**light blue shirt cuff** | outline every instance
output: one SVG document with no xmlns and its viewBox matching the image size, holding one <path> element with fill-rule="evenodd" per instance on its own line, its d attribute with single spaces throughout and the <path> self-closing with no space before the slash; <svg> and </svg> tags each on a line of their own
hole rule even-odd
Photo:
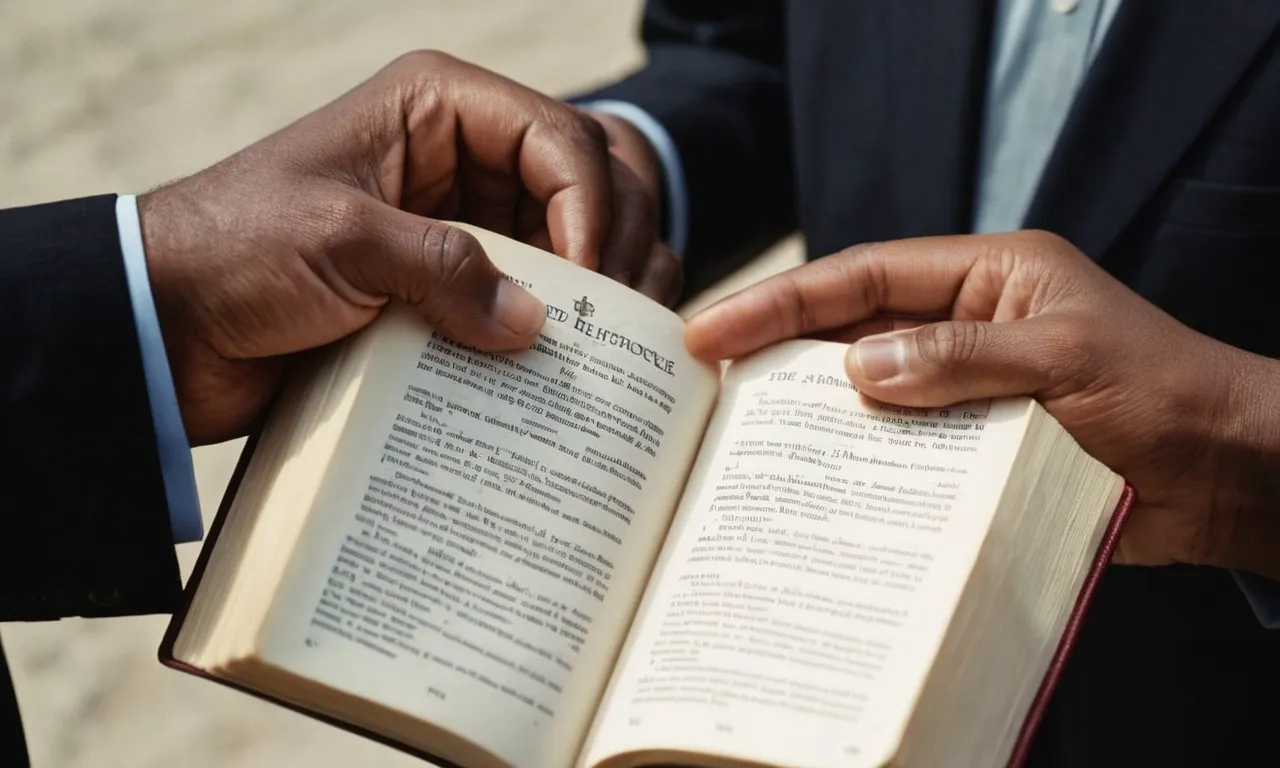
<svg viewBox="0 0 1280 768">
<path fill-rule="evenodd" d="M 203 525 L 191 453 L 185 432 L 150 286 L 136 199 L 134 195 L 119 195 L 116 202 L 116 216 L 121 247 L 140 349 L 173 538 L 176 543 L 199 541 L 203 536 Z"/>
<path fill-rule="evenodd" d="M 666 244 L 678 256 L 682 258 L 687 244 L 689 224 L 689 205 L 683 167 L 677 148 L 666 129 L 646 111 L 631 103 L 613 100 L 602 100 L 578 104 L 579 108 L 609 114 L 627 121 L 645 136 L 653 148 L 663 168 L 667 201 Z"/>
<path fill-rule="evenodd" d="M 1260 623 L 1267 629 L 1280 629 L 1280 582 L 1258 576 L 1250 573 L 1232 571 L 1233 576 Z"/>
</svg>

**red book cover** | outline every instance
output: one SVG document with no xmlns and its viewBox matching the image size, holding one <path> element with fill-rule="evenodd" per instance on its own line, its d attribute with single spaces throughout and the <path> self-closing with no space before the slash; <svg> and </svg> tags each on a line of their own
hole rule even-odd
<svg viewBox="0 0 1280 768">
<path fill-rule="evenodd" d="M 242 453 L 186 587 L 184 599 L 168 625 L 158 652 L 159 661 L 165 666 L 218 683 L 341 729 L 432 762 L 444 768 L 464 768 L 373 732 L 263 694 L 211 675 L 205 670 L 192 666 L 174 658 L 173 649 L 178 632 L 184 622 L 191 597 L 200 584 L 210 554 L 221 530 L 229 506 L 254 450 L 257 438 L 251 438 Z M 1127 484 L 1073 609 L 1050 666 L 1025 720 L 1009 762 L 1009 768 L 1019 768 L 1024 764 L 1037 728 L 1043 718 L 1054 690 L 1061 676 L 1099 582 L 1113 555 L 1126 519 L 1135 499 L 1133 488 Z"/>
</svg>

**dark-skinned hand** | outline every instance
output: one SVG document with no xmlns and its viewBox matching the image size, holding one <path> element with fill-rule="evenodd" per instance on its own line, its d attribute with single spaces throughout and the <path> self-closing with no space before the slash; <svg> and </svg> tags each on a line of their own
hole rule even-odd
<svg viewBox="0 0 1280 768">
<path fill-rule="evenodd" d="M 881 401 L 905 406 L 932 407 L 998 396 L 1029 395 L 1037 398 L 1088 452 L 1124 477 L 1136 488 L 1137 504 L 1122 539 L 1116 561 L 1137 564 L 1196 563 L 1235 568 L 1280 577 L 1280 424 L 1280 363 L 1219 343 L 1186 327 L 1116 281 L 1065 240 L 1039 231 L 993 235 L 926 238 L 857 246 L 813 262 L 746 289 L 690 319 L 686 340 L 694 353 L 706 359 L 734 358 L 785 338 L 813 336 L 850 342 L 847 373 L 860 392 Z"/>
<path fill-rule="evenodd" d="M 656 231 L 656 214 L 638 189 L 641 182 L 611 151 L 605 129 L 586 113 L 481 69 L 437 52 L 402 56 L 366 82 L 326 106 L 206 170 L 141 196 L 138 202 L 150 279 L 185 427 L 193 445 L 218 441 L 245 433 L 275 389 L 292 355 L 338 340 L 370 323 L 391 297 L 409 303 L 449 337 L 482 350 L 505 351 L 529 346 L 544 323 L 544 307 L 521 288 L 501 278 L 473 237 L 439 222 L 443 219 L 465 221 L 546 248 L 584 267 L 603 270 L 661 301 L 673 301 L 681 277 L 677 260 L 640 233 Z"/>
</svg>

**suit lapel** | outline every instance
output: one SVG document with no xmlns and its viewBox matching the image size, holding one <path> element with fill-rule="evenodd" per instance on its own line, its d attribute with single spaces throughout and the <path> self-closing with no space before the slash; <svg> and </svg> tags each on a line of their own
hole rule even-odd
<svg viewBox="0 0 1280 768">
<path fill-rule="evenodd" d="M 1171 2 L 1125 0 L 1073 106 L 1026 217 L 1026 227 L 1051 230 L 1067 238 L 1095 259 L 1102 257 L 1195 140 L 1280 22 L 1280 3 L 1260 0 L 1178 0 Z"/>
<path fill-rule="evenodd" d="M 972 208 L 972 192 L 985 86 L 994 0 L 890 0 L 883 5 L 887 14 L 891 111 L 893 121 L 894 187 L 906 234 L 919 235 L 967 231 Z"/>
</svg>

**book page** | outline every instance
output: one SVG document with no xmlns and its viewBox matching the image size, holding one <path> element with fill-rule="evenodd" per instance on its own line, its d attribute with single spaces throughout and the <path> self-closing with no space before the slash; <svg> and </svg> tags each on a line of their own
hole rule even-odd
<svg viewBox="0 0 1280 768">
<path fill-rule="evenodd" d="M 477 231 L 497 266 L 546 302 L 549 322 L 533 350 L 513 355 L 489 355 L 459 346 L 427 328 L 414 312 L 399 307 L 378 321 L 379 346 L 336 457 L 262 638 L 264 659 L 299 674 L 410 714 L 479 744 L 511 765 L 544 768 L 573 764 L 669 523 L 717 393 L 719 373 L 685 352 L 680 318 L 638 294 L 540 251 Z"/>
<path fill-rule="evenodd" d="M 610 756 L 639 752 L 658 762 L 686 753 L 714 754 L 753 764 L 785 766 L 880 766 L 890 759 L 990 522 L 1026 423 L 1026 401 L 1000 401 L 927 411 L 878 405 L 857 394 L 843 371 L 844 345 L 800 340 L 780 345 L 732 365 L 689 486 L 581 764 L 611 766 Z"/>
</svg>

